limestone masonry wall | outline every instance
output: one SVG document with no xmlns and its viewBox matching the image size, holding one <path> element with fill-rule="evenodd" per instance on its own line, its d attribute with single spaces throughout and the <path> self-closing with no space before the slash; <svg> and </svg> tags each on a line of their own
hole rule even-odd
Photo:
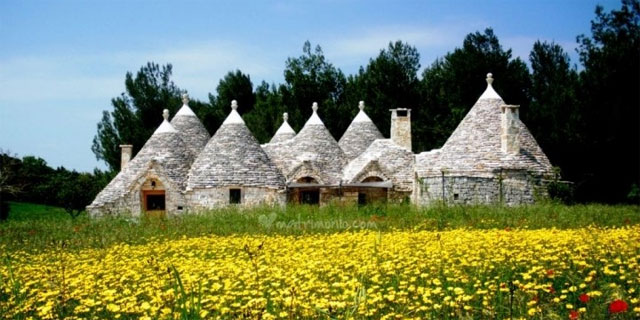
<svg viewBox="0 0 640 320">
<path fill-rule="evenodd" d="M 417 181 L 415 199 L 419 205 L 429 205 L 443 200 L 449 204 L 497 204 L 501 203 L 509 205 L 529 204 L 547 196 L 545 182 L 541 177 L 531 175 L 524 171 L 505 171 L 500 175 L 493 177 L 453 176 L 432 176 L 423 178 Z"/>
</svg>

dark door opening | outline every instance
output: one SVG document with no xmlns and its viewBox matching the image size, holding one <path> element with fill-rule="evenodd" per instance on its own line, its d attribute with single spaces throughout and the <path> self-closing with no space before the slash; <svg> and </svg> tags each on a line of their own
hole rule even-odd
<svg viewBox="0 0 640 320">
<path fill-rule="evenodd" d="M 304 191 L 300 191 L 300 203 L 303 204 L 319 204 L 319 190 L 302 190 Z"/>
<path fill-rule="evenodd" d="M 362 206 L 367 204 L 367 200 L 366 193 L 358 193 L 358 205 Z"/>
<path fill-rule="evenodd" d="M 240 204 L 241 202 L 241 189 L 230 189 L 229 192 L 229 203 L 232 204 Z"/>
<path fill-rule="evenodd" d="M 165 210 L 165 195 L 163 194 L 149 194 L 147 195 L 146 196 L 146 211 L 152 211 Z"/>
</svg>

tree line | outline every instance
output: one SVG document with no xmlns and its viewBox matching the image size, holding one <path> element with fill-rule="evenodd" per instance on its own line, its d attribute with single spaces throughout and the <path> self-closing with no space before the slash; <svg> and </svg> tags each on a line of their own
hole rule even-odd
<svg viewBox="0 0 640 320">
<path fill-rule="evenodd" d="M 563 179 L 574 182 L 573 194 L 564 198 L 581 202 L 640 203 L 640 113 L 640 1 L 622 0 L 621 7 L 608 12 L 598 5 L 591 26 L 591 35 L 577 35 L 580 68 L 556 42 L 536 41 L 529 55 L 529 66 L 502 46 L 492 28 L 467 34 L 460 46 L 421 69 L 419 51 L 411 44 L 400 41 L 391 42 L 355 74 L 347 75 L 326 59 L 320 46 L 305 42 L 300 56 L 286 58 L 283 84 L 253 83 L 249 75 L 237 69 L 226 73 L 206 101 L 192 100 L 190 105 L 212 135 L 230 111 L 230 101 L 234 99 L 240 104 L 238 110 L 260 143 L 268 142 L 282 122 L 282 112 L 289 112 L 289 123 L 298 131 L 310 115 L 312 102 L 318 102 L 320 115 L 335 138 L 341 137 L 358 110 L 358 100 L 366 101 L 366 111 L 383 134 L 388 136 L 390 124 L 389 108 L 412 108 L 413 152 L 426 151 L 441 147 L 487 86 L 483 76 L 490 71 L 496 80 L 493 85 L 507 103 L 520 105 L 521 117 L 553 164 L 558 167 Z M 93 141 L 92 152 L 108 165 L 110 172 L 79 173 L 60 168 L 48 168 L 42 159 L 26 157 L 20 160 L 24 176 L 20 171 L 12 177 L 31 187 L 12 197 L 19 200 L 61 205 L 72 202 L 59 189 L 65 179 L 76 182 L 65 184 L 72 190 L 84 190 L 87 199 L 73 201 L 89 203 L 120 167 L 120 144 L 133 144 L 136 154 L 160 123 L 162 110 L 168 108 L 173 115 L 181 106 L 181 94 L 187 91 L 172 82 L 172 65 L 149 62 L 134 73 L 125 73 L 125 92 L 111 100 L 112 110 L 105 110 Z M 95 181 L 94 186 L 86 186 L 84 178 Z"/>
<path fill-rule="evenodd" d="M 326 59 L 320 46 L 313 46 L 307 40 L 300 56 L 288 58 L 285 63 L 283 84 L 270 84 L 263 81 L 256 86 L 248 75 L 239 70 L 231 71 L 221 79 L 214 93 L 210 93 L 207 101 L 192 101 L 191 106 L 210 133 L 214 133 L 229 112 L 229 104 L 232 99 L 238 100 L 240 113 L 258 140 L 263 143 L 268 141 L 282 122 L 281 114 L 288 111 L 290 124 L 298 131 L 310 115 L 312 101 L 320 104 L 319 112 L 330 132 L 339 139 L 358 110 L 358 100 L 365 100 L 367 107 L 366 111 L 384 135 L 388 135 L 390 123 L 389 108 L 412 108 L 413 152 L 425 151 L 440 148 L 486 87 L 483 76 L 490 71 L 496 80 L 494 86 L 506 102 L 520 105 L 521 117 L 554 165 L 560 168 L 563 179 L 574 182 L 574 199 L 580 201 L 622 202 L 631 199 L 638 201 L 639 169 L 640 48 L 639 5 L 638 0 L 623 0 L 619 9 L 608 12 L 598 5 L 591 26 L 591 35 L 577 35 L 580 70 L 558 43 L 542 41 L 535 42 L 529 56 L 530 69 L 522 59 L 513 56 L 512 50 L 504 48 L 491 28 L 466 35 L 460 46 L 421 70 L 419 51 L 413 46 L 401 41 L 391 42 L 355 74 L 346 75 Z M 172 66 L 148 63 L 135 74 L 127 72 L 125 82 L 126 92 L 112 100 L 113 111 L 104 111 L 92 149 L 98 159 L 105 161 L 113 171 L 119 168 L 120 143 L 132 143 L 136 153 L 160 122 L 161 109 L 167 108 L 174 113 L 181 105 L 180 94 L 184 91 L 171 80 Z"/>
<path fill-rule="evenodd" d="M 18 201 L 36 203 L 62 207 L 73 217 L 78 216 L 95 197 L 100 190 L 113 178 L 115 172 L 96 169 L 91 173 L 79 172 L 62 167 L 54 168 L 50 167 L 44 159 L 32 156 L 19 157 L 6 150 L 0 150 L 0 221 L 7 219 L 10 210 L 8 201 Z"/>
</svg>

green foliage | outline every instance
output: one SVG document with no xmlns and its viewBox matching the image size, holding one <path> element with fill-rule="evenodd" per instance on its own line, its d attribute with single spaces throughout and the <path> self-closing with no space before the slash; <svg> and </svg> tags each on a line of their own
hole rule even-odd
<svg viewBox="0 0 640 320">
<path fill-rule="evenodd" d="M 0 150 L 0 221 L 6 220 L 9 215 L 10 207 L 8 201 L 13 198 L 22 191 L 22 187 L 17 180 L 15 176 L 16 169 L 19 164 L 19 160 L 12 156 L 6 151 Z"/>
<path fill-rule="evenodd" d="M 210 133 L 214 133 L 228 114 L 230 101 L 236 98 L 243 118 L 260 143 L 268 142 L 282 122 L 282 112 L 288 112 L 290 123 L 298 132 L 310 115 L 312 102 L 318 102 L 320 115 L 333 136 L 339 139 L 356 113 L 358 101 L 364 100 L 367 106 L 366 111 L 384 135 L 388 135 L 390 119 L 389 108 L 412 108 L 413 151 L 419 152 L 441 147 L 487 86 L 480 78 L 490 71 L 496 80 L 493 85 L 507 103 L 519 104 L 521 117 L 553 164 L 562 167 L 563 179 L 575 182 L 575 200 L 583 202 L 594 201 L 625 202 L 631 185 L 640 185 L 640 135 L 638 131 L 640 97 L 637 93 L 640 83 L 640 3 L 633 0 L 623 0 L 621 9 L 608 12 L 597 6 L 590 37 L 583 35 L 578 37 L 580 58 L 585 70 L 579 72 L 559 44 L 537 41 L 530 54 L 531 74 L 523 61 L 512 57 L 512 50 L 503 48 L 492 28 L 468 34 L 460 47 L 438 59 L 423 70 L 421 80 L 417 76 L 420 69 L 419 54 L 415 47 L 401 41 L 392 42 L 356 74 L 345 77 L 341 70 L 327 60 L 320 46 L 313 47 L 309 41 L 304 43 L 302 55 L 288 58 L 284 72 L 285 84 L 270 84 L 263 82 L 254 89 L 249 75 L 237 70 L 229 72 L 218 84 L 215 95 L 210 94 L 208 102 L 192 101 L 190 105 Z M 149 62 L 134 76 L 128 72 L 125 80 L 126 92 L 112 101 L 114 110 L 103 114 L 92 149 L 97 156 L 115 170 L 119 168 L 120 143 L 132 143 L 136 153 L 161 121 L 161 110 L 165 108 L 175 111 L 180 105 L 179 89 L 171 80 L 171 65 L 161 66 Z M 32 185 L 29 194 L 38 194 L 37 199 L 51 197 L 38 179 L 42 172 L 27 179 Z M 36 172 L 38 168 L 45 169 L 38 159 L 30 159 L 28 172 Z M 563 182 L 551 187 L 565 198 L 569 192 Z"/>
<path fill-rule="evenodd" d="M 640 2 L 632 0 L 622 0 L 622 8 L 606 13 L 600 5 L 595 10 L 596 17 L 591 24 L 591 37 L 583 35 L 578 36 L 580 59 L 585 68 L 581 75 L 582 118 L 587 127 L 583 132 L 585 139 L 581 154 L 577 154 L 572 165 L 578 166 L 580 174 L 575 180 L 581 185 L 579 196 L 582 201 L 606 201 L 611 202 L 624 201 L 630 185 L 640 183 L 640 135 L 638 131 L 640 119 L 640 96 L 637 91 L 640 86 L 640 21 Z"/>
<path fill-rule="evenodd" d="M 63 207 L 73 217 L 79 215 L 84 209 L 94 199 L 97 194 L 113 178 L 114 173 L 95 169 L 93 173 L 79 173 L 75 171 L 70 171 L 62 167 L 55 169 L 49 167 L 44 159 L 28 156 L 21 159 L 0 151 L 0 203 L 2 210 L 0 217 L 6 219 L 12 206 L 8 206 L 7 201 L 21 201 L 52 205 Z M 20 214 L 15 212 L 12 214 Z"/>
<path fill-rule="evenodd" d="M 283 104 L 282 95 L 278 88 L 274 85 L 270 85 L 263 81 L 255 90 L 256 104 L 251 112 L 244 114 L 243 117 L 248 127 L 260 143 L 268 143 L 283 121 L 282 114 L 286 111 Z"/>
<path fill-rule="evenodd" d="M 351 120 L 342 118 L 341 108 L 346 79 L 343 73 L 326 60 L 320 46 L 316 46 L 312 53 L 310 41 L 306 41 L 303 47 L 303 53 L 300 57 L 287 59 L 284 73 L 285 83 L 280 88 L 285 109 L 289 113 L 291 126 L 297 131 L 302 127 L 312 112 L 311 106 L 314 101 L 320 105 L 318 113 L 331 133 L 336 137 L 341 136 Z"/>
<path fill-rule="evenodd" d="M 390 42 L 387 48 L 380 51 L 379 55 L 374 59 L 370 59 L 369 63 L 366 68 L 360 68 L 359 73 L 354 76 L 349 76 L 345 93 L 346 97 L 345 114 L 351 115 L 342 117 L 351 120 L 358 111 L 356 107 L 359 100 L 364 100 L 367 106 L 366 112 L 384 135 L 388 135 L 390 127 L 390 114 L 389 109 L 400 108 L 412 108 L 412 115 L 419 114 L 420 102 L 420 85 L 417 75 L 420 65 L 419 60 L 420 56 L 416 48 L 400 41 Z M 423 125 L 418 121 L 414 121 L 413 125 L 414 129 Z M 413 139 L 420 145 L 419 139 Z"/>
<path fill-rule="evenodd" d="M 146 141 L 161 122 L 163 109 L 169 109 L 172 115 L 181 104 L 180 89 L 171 81 L 172 67 L 169 63 L 162 67 L 154 63 L 148 63 L 139 70 L 134 77 L 131 72 L 126 73 L 125 83 L 126 93 L 122 93 L 119 97 L 112 99 L 113 112 L 104 111 L 102 120 L 98 124 L 97 133 L 93 140 L 92 150 L 99 160 L 104 160 L 111 170 L 118 170 L 120 166 L 120 144 L 133 144 L 133 156 L 140 150 Z"/>
</svg>

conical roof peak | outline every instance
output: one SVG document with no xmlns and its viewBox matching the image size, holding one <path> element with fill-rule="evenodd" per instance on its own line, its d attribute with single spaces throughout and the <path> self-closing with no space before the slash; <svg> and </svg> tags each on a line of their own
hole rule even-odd
<svg viewBox="0 0 640 320">
<path fill-rule="evenodd" d="M 371 143 L 377 139 L 382 139 L 383 137 L 379 130 L 364 111 L 364 102 L 360 100 L 359 105 L 360 111 L 351 123 L 339 141 L 339 145 L 349 160 L 354 159 L 367 149 Z"/>
<path fill-rule="evenodd" d="M 295 137 L 296 134 L 292 127 L 288 124 L 288 113 L 284 112 L 286 113 L 283 113 L 283 122 L 270 141 L 270 143 L 275 143 L 285 141 Z"/>
<path fill-rule="evenodd" d="M 518 140 L 521 146 L 520 152 L 514 156 L 507 156 L 501 149 L 502 115 L 502 108 L 505 103 L 491 86 L 493 80 L 490 73 L 487 77 L 488 88 L 483 95 L 473 106 L 461 121 L 442 147 L 437 155 L 425 156 L 420 165 L 421 174 L 439 174 L 441 169 L 454 170 L 458 172 L 478 174 L 486 172 L 489 176 L 492 171 L 503 169 L 526 169 L 530 171 L 551 172 L 551 164 L 546 156 L 522 121 L 516 121 L 519 128 Z"/>
<path fill-rule="evenodd" d="M 189 97 L 186 93 L 182 95 L 182 100 L 183 104 L 182 106 L 176 114 L 175 117 L 182 116 L 191 116 L 196 117 L 196 115 L 193 111 L 189 106 Z"/>
<path fill-rule="evenodd" d="M 157 134 L 171 132 L 177 133 L 178 131 L 165 119 L 158 128 L 154 131 L 154 135 Z"/>
<path fill-rule="evenodd" d="M 364 111 L 364 101 L 359 101 L 359 105 L 358 106 L 360 110 L 356 116 L 353 120 L 352 123 L 355 122 L 372 122 L 372 121 Z"/>
<path fill-rule="evenodd" d="M 317 113 L 318 108 L 318 104 L 317 102 L 313 102 L 312 107 L 313 112 L 311 116 L 307 121 L 305 124 L 305 126 L 310 125 L 324 125 L 323 121 L 320 118 Z"/>
<path fill-rule="evenodd" d="M 240 123 L 244 124 L 245 122 L 244 121 L 237 111 L 238 105 L 236 100 L 232 100 L 231 105 L 232 110 L 231 111 L 227 118 L 224 120 L 223 125 L 228 124 L 236 123 Z"/>
<path fill-rule="evenodd" d="M 502 99 L 499 94 L 495 91 L 492 85 L 492 84 L 494 80 L 492 76 L 492 73 L 488 73 L 486 79 L 487 83 L 487 87 L 486 89 L 480 97 L 479 99 L 498 99 L 502 100 Z"/>
<path fill-rule="evenodd" d="M 154 131 L 154 135 L 156 134 L 170 132 L 178 132 L 168 121 L 169 116 L 169 112 L 168 109 L 164 109 L 163 112 L 163 117 L 164 119 L 160 126 Z"/>
<path fill-rule="evenodd" d="M 201 151 L 209 140 L 210 136 L 208 132 L 202 123 L 189 106 L 189 98 L 187 94 L 183 94 L 183 105 L 170 122 L 173 127 L 180 133 L 181 137 L 191 152 L 196 156 Z"/>
<path fill-rule="evenodd" d="M 237 103 L 234 99 L 232 103 L 232 110 L 230 114 L 198 156 L 189 170 L 188 189 L 231 186 L 248 186 L 274 188 L 284 187 L 284 178 L 247 127 L 237 112 Z"/>
</svg>

